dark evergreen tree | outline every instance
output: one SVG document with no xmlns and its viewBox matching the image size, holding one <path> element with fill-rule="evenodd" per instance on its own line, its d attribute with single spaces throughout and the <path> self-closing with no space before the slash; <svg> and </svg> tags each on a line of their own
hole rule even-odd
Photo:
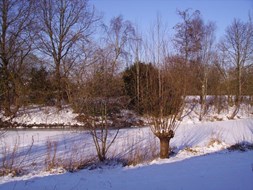
<svg viewBox="0 0 253 190">
<path fill-rule="evenodd" d="M 148 64 L 142 63 L 139 62 L 134 64 L 125 70 L 123 74 L 123 78 L 125 90 L 126 95 L 130 98 L 129 109 L 131 109 L 135 111 L 140 114 L 143 114 L 148 112 L 153 109 L 154 104 L 151 100 L 155 91 L 158 89 L 158 69 L 155 68 L 152 64 Z M 137 73 L 137 66 L 139 70 L 138 75 Z M 139 80 L 139 82 L 137 85 L 137 80 Z"/>
<path fill-rule="evenodd" d="M 48 104 L 53 103 L 53 89 L 54 89 L 51 83 L 50 79 L 50 75 L 49 71 L 47 71 L 45 67 L 41 67 L 39 68 L 32 68 L 30 72 L 29 91 L 30 91 L 29 96 L 29 101 L 30 103 L 39 104 Z"/>
</svg>

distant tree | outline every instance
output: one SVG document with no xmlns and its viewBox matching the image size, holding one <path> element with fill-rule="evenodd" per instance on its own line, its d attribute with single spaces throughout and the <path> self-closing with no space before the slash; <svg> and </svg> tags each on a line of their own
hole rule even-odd
<svg viewBox="0 0 253 190">
<path fill-rule="evenodd" d="M 250 98 L 250 102 L 253 106 L 253 66 L 248 68 L 247 68 L 244 74 L 243 74 L 245 77 L 245 84 L 246 88 L 244 90 L 243 94 L 248 96 L 252 96 Z"/>
<path fill-rule="evenodd" d="M 228 64 L 232 64 L 235 70 L 236 76 L 236 108 L 230 118 L 234 118 L 239 110 L 242 97 L 242 91 L 243 83 L 242 78 L 243 78 L 242 74 L 244 70 L 245 70 L 247 66 L 252 65 L 253 45 L 253 26 L 251 21 L 245 22 L 235 19 L 231 25 L 227 28 L 226 33 L 224 38 L 220 43 L 220 50 L 226 54 L 226 63 Z"/>
<path fill-rule="evenodd" d="M 214 96 L 213 102 L 212 102 L 217 110 L 217 113 L 220 114 L 220 112 L 224 109 L 226 104 L 225 105 L 226 100 L 225 95 L 227 95 L 227 88 L 225 84 L 228 81 L 224 80 L 224 79 L 218 68 L 217 68 L 215 63 L 214 64 L 210 65 L 208 69 L 207 78 L 208 78 L 207 83 L 207 87 L 209 91 L 209 94 L 207 95 L 211 95 Z M 216 60 L 214 60 L 214 62 L 218 61 Z"/>
<path fill-rule="evenodd" d="M 63 93 L 62 78 L 63 66 L 63 60 L 69 55 L 70 51 L 72 54 L 77 53 L 78 49 L 76 45 L 80 42 L 85 44 L 88 40 L 89 42 L 89 38 L 92 33 L 92 26 L 98 19 L 95 15 L 94 9 L 90 9 L 87 0 L 61 0 L 57 1 L 47 0 L 37 1 L 38 7 L 38 26 L 39 30 L 38 37 L 38 47 L 40 51 L 51 58 L 53 62 L 56 88 L 56 103 L 58 108 L 61 108 L 61 102 Z M 78 54 L 75 55 L 78 57 Z"/>
<path fill-rule="evenodd" d="M 39 68 L 33 67 L 31 70 L 29 77 L 30 77 L 29 83 L 29 87 L 28 87 L 30 92 L 29 95 L 29 102 L 35 104 L 47 104 L 51 102 L 52 104 L 53 95 L 53 91 L 54 89 L 52 84 L 50 80 L 50 74 L 46 69 L 46 68 L 42 66 Z"/>
<path fill-rule="evenodd" d="M 174 28 L 176 32 L 174 39 L 174 46 L 183 57 L 186 63 L 190 60 L 195 56 L 197 51 L 201 48 L 202 30 L 202 22 L 203 22 L 200 17 L 200 11 L 197 10 L 192 13 L 191 14 L 190 9 L 188 9 L 184 11 L 178 11 L 178 15 L 181 17 L 182 21 L 175 25 Z"/>
<path fill-rule="evenodd" d="M 33 23 L 32 18 L 33 20 L 34 1 L 30 1 L 22 0 L 18 1 L 14 0 L 2 0 L 0 3 L 0 75 L 1 73 L 0 79 L 1 87 L 0 94 L 5 115 L 9 116 L 14 114 L 18 109 L 21 105 L 21 97 L 24 87 L 24 81 L 22 81 L 23 77 L 22 75 L 26 66 L 25 63 L 25 59 L 30 53 L 32 49 L 33 37 Z M 11 109 L 12 105 L 16 108 Z"/>
<path fill-rule="evenodd" d="M 176 48 L 184 58 L 185 66 L 191 69 L 191 73 L 186 73 L 182 75 L 185 79 L 184 90 L 186 95 L 189 88 L 192 90 L 191 94 L 196 94 L 200 96 L 200 100 L 201 108 L 199 115 L 199 120 L 202 120 L 204 114 L 206 109 L 206 101 L 208 82 L 208 71 L 209 67 L 212 62 L 214 47 L 214 33 L 215 27 L 214 23 L 210 22 L 206 25 L 204 22 L 199 11 L 192 12 L 188 9 L 184 11 L 178 11 L 179 16 L 182 18 L 182 22 L 178 23 L 175 27 L 176 33 L 174 40 L 174 44 Z M 188 75 L 189 74 L 192 79 L 190 83 L 186 80 L 190 78 L 184 75 Z"/>
<path fill-rule="evenodd" d="M 232 79 L 233 79 L 231 72 L 231 69 L 227 62 L 227 57 L 228 57 L 227 53 L 219 48 L 217 48 L 217 49 L 214 62 L 214 66 L 216 67 L 218 76 L 220 76 L 221 77 L 220 86 L 221 95 L 226 95 L 227 97 L 227 101 L 230 106 L 234 105 L 232 99 L 232 94 L 234 94 L 233 86 L 234 86 Z M 219 47 L 219 44 L 218 45 Z"/>
<path fill-rule="evenodd" d="M 203 24 L 202 33 L 203 36 L 201 40 L 201 46 L 200 53 L 198 57 L 200 64 L 199 73 L 201 73 L 200 77 L 198 79 L 200 82 L 201 89 L 200 92 L 200 99 L 201 107 L 199 119 L 201 121 L 206 113 L 207 111 L 207 95 L 209 94 L 213 94 L 214 92 L 213 93 L 209 87 L 208 89 L 210 83 L 209 80 L 209 73 L 211 72 L 210 68 L 212 67 L 214 59 L 214 43 L 215 37 L 214 33 L 215 29 L 215 24 L 211 22 L 207 23 L 209 24 Z"/>
<path fill-rule="evenodd" d="M 104 39 L 105 43 L 105 48 L 103 48 L 108 53 L 106 53 L 108 57 L 110 57 L 112 63 L 111 66 L 111 71 L 112 75 L 117 74 L 116 72 L 119 67 L 119 63 L 122 62 L 127 59 L 128 55 L 127 47 L 134 38 L 135 30 L 131 22 L 127 20 L 124 20 L 122 16 L 118 16 L 111 19 L 110 22 L 109 26 L 104 25 L 104 29 L 106 33 L 106 35 Z"/>
<path fill-rule="evenodd" d="M 191 14 L 190 9 L 188 9 L 184 11 L 178 11 L 178 14 L 182 20 L 182 21 L 175 25 L 174 28 L 175 32 L 176 32 L 173 40 L 175 49 L 177 50 L 178 54 L 182 57 L 184 64 L 185 70 L 190 69 L 190 61 L 194 60 L 196 57 L 197 52 L 199 51 L 201 47 L 202 31 L 202 26 L 203 22 L 200 18 L 200 12 L 197 10 L 192 13 Z M 183 78 L 185 82 L 184 81 L 182 88 L 184 89 L 183 93 L 185 97 L 191 88 L 192 90 L 192 83 L 190 82 L 188 73 L 184 72 L 186 73 L 182 73 L 181 77 Z"/>
</svg>

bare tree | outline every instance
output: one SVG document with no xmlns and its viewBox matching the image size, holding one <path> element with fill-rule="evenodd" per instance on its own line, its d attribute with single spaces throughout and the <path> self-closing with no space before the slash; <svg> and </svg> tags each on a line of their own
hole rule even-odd
<svg viewBox="0 0 253 190">
<path fill-rule="evenodd" d="M 87 123 L 96 149 L 97 155 L 99 160 L 103 162 L 108 158 L 107 153 L 111 146 L 115 141 L 121 126 L 117 119 L 117 115 L 124 107 L 124 103 L 120 98 L 123 94 L 122 89 L 121 80 L 118 76 L 113 76 L 111 72 L 111 66 L 112 62 L 103 56 L 103 52 L 99 52 L 100 59 L 92 66 L 94 72 L 86 82 L 84 86 L 85 90 L 85 95 L 82 102 L 79 106 L 82 106 L 82 111 L 86 116 L 85 122 Z"/>
<path fill-rule="evenodd" d="M 133 26 L 131 22 L 127 20 L 124 20 L 122 16 L 118 16 L 111 19 L 110 24 L 109 26 L 104 25 L 104 29 L 105 29 L 107 35 L 105 37 L 105 46 L 107 50 L 108 55 L 112 60 L 111 73 L 114 75 L 119 65 L 120 61 L 122 62 L 126 60 L 128 56 L 128 53 L 127 48 L 132 40 L 135 39 L 135 31 Z"/>
<path fill-rule="evenodd" d="M 235 19 L 231 25 L 227 28 L 225 36 L 223 40 L 220 44 L 220 49 L 227 54 L 227 58 L 226 62 L 229 63 L 227 64 L 232 63 L 235 69 L 236 73 L 236 108 L 230 117 L 230 118 L 234 118 L 235 117 L 239 110 L 242 97 L 242 83 L 243 85 L 242 77 L 242 73 L 246 66 L 252 65 L 253 43 L 253 26 L 251 21 L 245 22 Z"/>
<path fill-rule="evenodd" d="M 112 114 L 109 110 L 111 105 L 108 104 L 111 104 L 107 101 L 105 101 L 97 99 L 95 100 L 93 99 L 90 106 L 94 108 L 92 112 L 93 112 L 91 116 L 87 119 L 87 121 L 89 125 L 90 132 L 93 139 L 99 161 L 104 162 L 107 158 L 107 153 L 111 146 L 115 141 L 119 132 L 119 128 L 112 128 L 112 121 L 109 115 Z"/>
<path fill-rule="evenodd" d="M 77 43 L 81 42 L 86 43 L 92 33 L 92 26 L 99 18 L 95 16 L 95 10 L 89 8 L 87 0 L 61 0 L 57 1 L 47 0 L 43 0 L 38 2 L 38 14 L 39 32 L 38 36 L 39 40 L 38 47 L 44 54 L 52 58 L 55 74 L 57 107 L 61 109 L 62 91 L 62 68 L 63 60 L 68 56 L 70 52 L 75 52 Z"/>
<path fill-rule="evenodd" d="M 199 120 L 201 121 L 206 112 L 206 99 L 208 91 L 208 77 L 209 69 L 212 64 L 212 63 L 214 56 L 214 39 L 215 39 L 214 35 L 215 27 L 214 23 L 210 22 L 208 24 L 204 25 L 203 26 L 202 30 L 203 36 L 201 40 L 201 46 L 199 58 L 200 64 L 200 68 L 199 70 L 201 74 L 199 78 L 201 85 L 201 92 L 200 96 L 201 102 L 200 100 L 201 108 L 199 116 Z"/>
<path fill-rule="evenodd" d="M 151 58 L 149 61 L 153 63 L 156 68 L 157 72 L 153 72 L 146 76 L 146 84 L 149 90 L 149 93 L 145 95 L 144 99 L 147 99 L 149 106 L 147 106 L 147 114 L 150 119 L 150 126 L 151 130 L 154 134 L 160 141 L 160 158 L 169 158 L 170 149 L 169 144 L 171 139 L 174 137 L 175 131 L 179 125 L 180 121 L 180 115 L 183 105 L 183 100 L 181 86 L 176 88 L 176 80 L 167 68 L 167 63 L 166 59 L 169 54 L 168 48 L 169 46 L 167 26 L 162 22 L 162 18 L 158 15 L 155 23 L 152 27 L 151 32 L 149 36 L 151 40 L 147 40 L 146 50 L 147 56 Z"/>
<path fill-rule="evenodd" d="M 192 13 L 191 14 L 190 9 L 188 9 L 184 11 L 178 11 L 178 14 L 182 20 L 183 21 L 179 23 L 174 26 L 175 32 L 175 36 L 173 40 L 175 48 L 179 54 L 183 57 L 184 61 L 184 64 L 186 69 L 190 68 L 190 60 L 191 60 L 196 56 L 196 52 L 200 49 L 201 39 L 201 35 L 200 31 L 195 30 L 200 27 L 201 23 L 202 24 L 200 20 L 200 12 L 197 10 Z M 181 76 L 184 80 L 183 86 L 184 92 L 184 96 L 186 96 L 189 91 L 190 85 L 189 80 L 190 82 L 189 77 L 187 73 Z M 195 37 L 199 36 L 199 38 Z"/>
<path fill-rule="evenodd" d="M 220 76 L 221 76 L 221 84 L 220 84 L 222 89 L 221 90 L 223 93 L 220 94 L 227 95 L 228 106 L 229 105 L 233 105 L 232 96 L 232 77 L 229 71 L 232 68 L 228 65 L 227 60 L 227 58 L 228 56 L 224 50 L 217 50 L 220 48 L 217 48 L 215 55 L 215 57 L 214 64 L 218 71 Z M 218 45 L 219 47 L 219 44 Z"/>
<path fill-rule="evenodd" d="M 122 125 L 116 117 L 125 106 L 124 100 L 120 99 L 123 94 L 123 83 L 119 71 L 120 64 L 125 63 L 127 59 L 128 55 L 126 48 L 129 44 L 134 32 L 134 29 L 129 21 L 124 21 L 122 17 L 117 17 L 112 19 L 109 26 L 104 26 L 103 28 L 106 32 L 101 40 L 101 44 L 97 45 L 96 50 L 93 55 L 95 58 L 93 63 L 90 67 L 89 74 L 84 83 L 85 92 L 83 98 L 83 102 L 80 104 L 84 113 L 88 116 L 87 122 L 89 125 L 90 132 L 92 136 L 94 144 L 96 148 L 98 158 L 101 162 L 106 160 L 108 151 L 118 135 L 119 129 Z"/>
<path fill-rule="evenodd" d="M 200 17 L 200 11 L 197 10 L 193 12 L 189 9 L 182 11 L 178 11 L 178 15 L 183 20 L 174 26 L 175 34 L 173 41 L 174 46 L 177 54 L 177 56 L 170 61 L 175 64 L 177 72 L 179 72 L 181 77 L 182 83 L 181 83 L 183 91 L 184 100 L 187 94 L 194 94 L 193 92 L 195 89 L 193 84 L 196 84 L 196 80 L 194 78 L 197 72 L 185 72 L 189 70 L 193 71 L 193 70 L 197 71 L 197 64 L 192 64 L 196 62 L 196 58 L 201 46 L 202 32 L 202 27 L 203 23 Z M 183 113 L 184 104 L 181 110 L 181 117 Z"/>
<path fill-rule="evenodd" d="M 21 1 L 9 0 L 2 0 L 0 3 L 0 60 L 1 86 L 1 91 L 0 91 L 3 101 L 3 107 L 5 114 L 9 116 L 14 114 L 18 109 L 20 105 L 19 101 L 20 95 L 19 89 L 21 88 L 22 84 L 21 80 L 22 76 L 21 71 L 24 67 L 25 59 L 31 51 L 32 47 L 32 41 L 33 41 L 31 32 L 32 30 L 32 21 L 33 1 L 19 0 Z M 14 111 L 10 108 L 12 104 L 16 105 Z"/>
<path fill-rule="evenodd" d="M 193 94 L 198 94 L 200 97 L 200 101 L 201 107 L 199 116 L 199 120 L 202 120 L 206 110 L 206 102 L 208 78 L 208 70 L 210 65 L 212 61 L 214 44 L 214 35 L 215 27 L 214 23 L 210 22 L 207 24 L 205 24 L 201 17 L 200 11 L 194 11 L 192 14 L 189 9 L 182 11 L 177 11 L 183 22 L 178 23 L 175 27 L 176 32 L 174 40 L 174 44 L 176 48 L 181 55 L 184 59 L 184 64 L 186 68 L 191 68 L 191 73 L 184 73 L 183 77 L 185 81 L 183 86 L 185 95 L 190 93 Z"/>
</svg>

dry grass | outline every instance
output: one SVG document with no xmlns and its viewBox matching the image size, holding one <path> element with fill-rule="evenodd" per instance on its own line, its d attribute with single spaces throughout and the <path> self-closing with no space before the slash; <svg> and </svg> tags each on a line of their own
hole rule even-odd
<svg viewBox="0 0 253 190">
<path fill-rule="evenodd" d="M 217 117 L 219 116 L 214 116 L 213 119 L 213 121 L 223 121 L 223 118 Z"/>
<path fill-rule="evenodd" d="M 57 159 L 57 142 L 55 141 L 47 141 L 46 147 L 47 145 L 47 151 L 46 155 L 45 162 L 46 171 L 50 171 L 58 167 L 58 163 L 59 163 Z"/>
<path fill-rule="evenodd" d="M 123 160 L 123 164 L 126 166 L 134 165 L 132 166 L 134 166 L 141 163 L 147 162 L 148 152 L 143 150 L 142 147 L 136 147 L 128 154 L 127 155 Z"/>
<path fill-rule="evenodd" d="M 64 150 L 61 155 L 58 150 L 58 145 L 59 143 L 55 141 L 47 141 L 47 151 L 45 161 L 45 165 L 46 171 L 52 172 L 55 173 L 62 173 L 66 171 L 71 172 L 75 172 L 82 169 L 86 168 L 91 165 L 94 161 L 95 160 L 93 156 L 90 156 L 84 153 L 81 145 L 73 144 L 67 149 Z"/>
<path fill-rule="evenodd" d="M 159 149 L 157 146 L 156 140 L 153 138 L 151 138 L 146 141 L 146 142 L 142 144 L 142 143 L 140 144 L 133 141 L 132 144 L 132 149 L 127 152 L 121 159 L 123 163 L 124 166 L 130 166 L 130 165 L 134 166 L 140 164 L 147 163 L 159 157 Z"/>
<path fill-rule="evenodd" d="M 213 147 L 215 144 L 218 145 L 222 144 L 222 141 L 217 138 L 211 138 L 207 146 L 209 147 Z"/>
<path fill-rule="evenodd" d="M 80 145 L 74 144 L 73 144 L 65 155 L 65 158 L 61 161 L 61 165 L 64 169 L 65 170 L 69 172 L 75 172 L 82 169 L 86 168 L 93 164 L 95 159 L 94 156 L 88 155 L 83 152 L 83 147 L 80 147 Z"/>
<path fill-rule="evenodd" d="M 222 143 L 222 142 L 221 138 L 222 140 L 221 135 L 222 134 L 213 132 L 212 133 L 211 137 L 207 145 L 209 148 L 212 147 L 214 147 L 216 145 L 221 145 Z"/>
<path fill-rule="evenodd" d="M 192 148 L 187 146 L 187 147 L 184 148 L 184 150 L 193 154 L 197 154 L 198 152 L 198 151 Z"/>
<path fill-rule="evenodd" d="M 67 158 L 69 159 L 65 159 L 62 163 L 62 167 L 64 170 L 72 173 L 89 167 L 90 166 L 94 163 L 94 158 L 92 158 L 86 159 L 88 158 L 79 159 Z"/>
<path fill-rule="evenodd" d="M 22 175 L 25 171 L 24 169 L 26 166 L 26 159 L 29 158 L 31 150 L 33 146 L 34 141 L 32 138 L 32 142 L 31 144 L 25 152 L 24 151 L 22 156 L 21 156 L 19 151 L 20 151 L 19 143 L 17 140 L 12 148 L 7 146 L 2 147 L 2 148 L 1 155 L 2 153 L 0 172 L 0 176 L 3 176 L 10 175 L 13 177 Z"/>
</svg>

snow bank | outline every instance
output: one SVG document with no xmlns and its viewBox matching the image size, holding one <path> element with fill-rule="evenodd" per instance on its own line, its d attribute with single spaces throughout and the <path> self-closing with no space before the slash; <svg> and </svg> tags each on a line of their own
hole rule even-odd
<svg viewBox="0 0 253 190">
<path fill-rule="evenodd" d="M 217 154 L 192 158 L 179 162 L 154 165 L 145 167 L 131 168 L 121 168 L 107 169 L 103 168 L 95 170 L 83 170 L 76 173 L 67 173 L 59 175 L 37 176 L 27 179 L 23 178 L 5 183 L 0 186 L 2 190 L 14 189 L 25 190 L 55 189 L 56 190 L 83 189 L 102 190 L 100 189 L 109 190 L 124 190 L 137 189 L 152 190 L 156 189 L 191 190 L 202 190 L 200 189 L 211 190 L 219 189 L 228 190 L 253 190 L 253 185 L 252 181 L 253 177 L 252 164 L 253 151 L 244 153 L 234 152 L 226 154 Z"/>
<path fill-rule="evenodd" d="M 53 107 L 45 106 L 46 107 L 38 106 L 31 106 L 33 107 L 24 108 L 19 111 L 16 117 L 11 121 L 23 124 L 56 124 L 75 125 L 82 124 L 75 119 L 79 114 L 73 113 L 73 109 L 69 106 L 65 106 L 62 110 L 58 111 L 57 107 Z M 192 97 L 188 97 L 186 105 L 183 114 L 183 119 L 182 124 L 192 124 L 201 123 L 199 120 L 199 116 L 201 112 L 201 108 L 200 104 L 193 101 L 192 98 L 198 98 L 194 96 Z M 224 106 L 222 110 L 218 114 L 218 111 L 214 105 L 209 105 L 207 108 L 206 113 L 204 114 L 202 122 L 211 121 L 226 121 L 232 114 L 235 108 L 236 107 Z M 253 118 L 253 106 L 242 104 L 238 113 L 234 119 L 238 119 Z M 127 115 L 132 115 L 131 119 L 136 120 L 141 119 L 145 122 L 145 118 L 140 118 L 133 113 L 126 110 L 122 110 L 122 114 L 128 118 Z M 0 116 L 3 120 L 7 120 L 10 118 L 5 118 L 1 112 Z"/>
<path fill-rule="evenodd" d="M 75 119 L 78 114 L 73 113 L 73 109 L 69 107 L 68 106 L 59 111 L 56 107 L 48 107 L 50 106 L 44 107 L 39 106 L 35 106 L 31 108 L 25 108 L 19 111 L 17 115 L 12 121 L 15 122 L 25 124 L 62 124 L 71 125 L 78 124 L 78 123 Z M 0 117 L 4 118 L 6 120 L 9 118 L 5 118 L 2 114 Z"/>
</svg>

